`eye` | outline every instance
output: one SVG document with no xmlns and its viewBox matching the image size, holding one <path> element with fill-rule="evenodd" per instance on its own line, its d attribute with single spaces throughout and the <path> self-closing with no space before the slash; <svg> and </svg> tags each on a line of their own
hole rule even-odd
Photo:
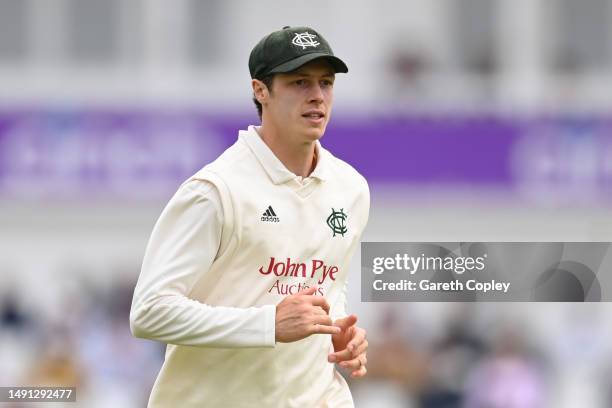
<svg viewBox="0 0 612 408">
<path fill-rule="evenodd" d="M 296 85 L 301 86 L 306 85 L 306 80 L 304 79 L 298 79 L 300 80 L 296 80 L 295 83 Z"/>
<path fill-rule="evenodd" d="M 330 80 L 325 80 L 321 81 L 322 85 L 326 87 L 329 87 L 333 86 L 333 82 Z"/>
</svg>

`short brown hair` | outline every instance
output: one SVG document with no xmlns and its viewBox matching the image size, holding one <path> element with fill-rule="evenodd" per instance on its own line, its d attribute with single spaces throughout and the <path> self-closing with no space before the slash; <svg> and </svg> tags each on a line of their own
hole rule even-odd
<svg viewBox="0 0 612 408">
<path fill-rule="evenodd" d="M 270 93 L 272 93 L 272 87 L 274 76 L 274 74 L 263 77 L 261 80 L 264 84 Z M 253 101 L 255 104 L 260 120 L 262 119 L 262 106 L 261 104 L 253 94 Z"/>
</svg>

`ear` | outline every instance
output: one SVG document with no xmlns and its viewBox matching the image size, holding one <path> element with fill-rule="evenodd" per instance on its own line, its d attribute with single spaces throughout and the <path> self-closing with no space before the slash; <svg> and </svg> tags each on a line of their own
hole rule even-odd
<svg viewBox="0 0 612 408">
<path fill-rule="evenodd" d="M 262 81 L 256 79 L 252 79 L 252 86 L 254 95 L 257 100 L 260 104 L 264 105 L 266 104 L 269 97 L 269 91 L 266 86 Z"/>
</svg>

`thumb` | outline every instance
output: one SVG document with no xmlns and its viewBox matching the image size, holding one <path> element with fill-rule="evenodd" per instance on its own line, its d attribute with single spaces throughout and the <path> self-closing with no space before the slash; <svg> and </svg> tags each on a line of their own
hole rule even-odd
<svg viewBox="0 0 612 408">
<path fill-rule="evenodd" d="M 343 329 L 346 329 L 356 324 L 358 317 L 354 314 L 352 314 L 348 316 L 343 318 L 337 319 L 333 324 Z"/>
<path fill-rule="evenodd" d="M 313 295 L 316 293 L 317 289 L 317 287 L 315 286 L 311 286 L 313 287 L 310 287 L 303 289 L 297 293 L 296 292 L 296 296 L 303 295 Z"/>
</svg>

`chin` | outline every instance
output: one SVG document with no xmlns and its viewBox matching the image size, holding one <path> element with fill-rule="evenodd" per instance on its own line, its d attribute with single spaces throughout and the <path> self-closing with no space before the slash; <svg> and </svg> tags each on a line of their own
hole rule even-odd
<svg viewBox="0 0 612 408">
<path fill-rule="evenodd" d="M 324 132 L 324 131 L 317 129 L 315 130 L 310 130 L 305 133 L 306 139 L 311 140 L 309 141 L 314 141 L 318 140 L 323 136 Z"/>
<path fill-rule="evenodd" d="M 324 126 L 322 127 L 316 127 L 310 128 L 305 130 L 304 134 L 308 140 L 318 140 L 323 137 L 326 127 Z"/>
</svg>

